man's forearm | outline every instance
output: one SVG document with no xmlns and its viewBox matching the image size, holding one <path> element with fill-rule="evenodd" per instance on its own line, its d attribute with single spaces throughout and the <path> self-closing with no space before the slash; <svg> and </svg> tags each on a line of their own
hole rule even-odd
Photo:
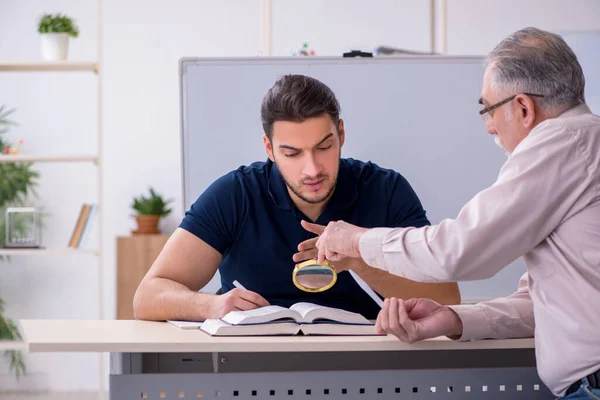
<svg viewBox="0 0 600 400">
<path fill-rule="evenodd" d="M 171 280 L 160 278 L 153 278 L 146 281 L 141 285 L 136 292 L 133 303 L 134 313 L 136 319 L 161 321 L 168 320 L 181 320 L 202 321 L 208 317 L 208 303 L 215 295 L 196 292 L 191 290 L 185 286 Z"/>
<path fill-rule="evenodd" d="M 533 337 L 535 332 L 535 321 L 532 300 L 528 289 L 529 277 L 527 272 L 521 276 L 517 291 L 509 296 L 490 300 L 471 305 L 459 305 L 450 307 L 461 319 L 463 326 L 460 340 L 484 339 L 500 339 Z"/>
<path fill-rule="evenodd" d="M 357 260 L 353 263 L 352 270 L 358 274 L 370 287 L 381 295 L 386 298 L 394 297 L 406 300 L 412 298 L 429 298 L 441 304 L 459 304 L 461 300 L 458 285 L 455 283 L 421 283 L 393 275 L 380 269 L 374 268 L 369 266 L 362 260 Z"/>
</svg>

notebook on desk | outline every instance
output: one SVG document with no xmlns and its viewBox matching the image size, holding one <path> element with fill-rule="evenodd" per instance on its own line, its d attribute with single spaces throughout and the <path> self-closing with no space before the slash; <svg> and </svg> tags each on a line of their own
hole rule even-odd
<svg viewBox="0 0 600 400">
<path fill-rule="evenodd" d="M 202 326 L 202 322 L 191 321 L 175 320 L 167 320 L 167 322 L 176 327 L 186 330 L 198 329 Z"/>
<path fill-rule="evenodd" d="M 296 335 L 300 334 L 309 335 L 376 335 L 375 327 L 373 323 L 360 314 L 336 308 L 326 307 L 310 303 L 301 302 L 293 305 L 289 308 L 278 306 L 268 306 L 246 311 L 232 311 L 220 319 L 208 319 L 198 326 L 202 331 L 214 336 Z"/>
</svg>

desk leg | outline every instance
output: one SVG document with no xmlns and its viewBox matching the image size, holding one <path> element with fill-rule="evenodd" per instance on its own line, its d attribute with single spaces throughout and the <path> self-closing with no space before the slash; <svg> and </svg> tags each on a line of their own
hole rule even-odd
<svg viewBox="0 0 600 400">
<path fill-rule="evenodd" d="M 140 374 L 143 372 L 142 363 L 142 353 L 110 353 L 110 375 L 119 375 Z"/>
</svg>

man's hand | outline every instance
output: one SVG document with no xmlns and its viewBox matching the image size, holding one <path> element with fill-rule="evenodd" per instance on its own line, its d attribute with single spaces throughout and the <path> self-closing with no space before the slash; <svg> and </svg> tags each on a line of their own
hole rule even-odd
<svg viewBox="0 0 600 400">
<path fill-rule="evenodd" d="M 318 250 L 316 246 L 319 237 L 315 237 L 302 242 L 298 246 L 298 252 L 294 254 L 293 259 L 294 262 L 299 263 L 309 259 L 318 258 Z M 334 267 L 337 273 L 360 266 L 360 259 L 354 258 L 347 258 L 335 262 Z M 325 226 L 308 222 L 303 220 L 301 224 L 304 229 L 315 234 L 320 235 L 325 231 Z"/>
<path fill-rule="evenodd" d="M 359 243 L 359 238 L 368 230 L 342 221 L 330 222 L 320 235 L 315 244 L 317 251 L 317 258 L 319 263 L 326 259 L 330 261 L 338 262 L 347 257 L 354 258 L 360 258 Z M 313 228 L 316 224 L 309 224 L 305 229 Z"/>
<path fill-rule="evenodd" d="M 297 263 L 313 258 L 317 258 L 318 254 L 318 251 L 316 247 L 316 243 L 318 239 L 318 236 L 302 242 L 298 245 L 298 251 L 293 257 L 293 261 Z M 306 230 L 317 235 L 322 234 L 325 229 L 325 226 L 317 224 L 312 223 L 302 220 L 300 225 Z"/>
<path fill-rule="evenodd" d="M 410 343 L 438 336 L 461 337 L 463 330 L 462 322 L 456 313 L 448 307 L 439 304 L 432 300 L 419 298 L 405 301 L 394 298 L 384 300 L 384 306 L 378 316 L 376 323 L 376 329 L 378 333 L 387 333 L 395 335 L 402 341 Z"/>
<path fill-rule="evenodd" d="M 268 301 L 258 294 L 251 291 L 238 288 L 235 288 L 224 294 L 220 295 L 215 295 L 208 304 L 208 314 L 207 319 L 221 318 L 230 311 L 242 311 L 254 309 L 269 305 Z"/>
</svg>

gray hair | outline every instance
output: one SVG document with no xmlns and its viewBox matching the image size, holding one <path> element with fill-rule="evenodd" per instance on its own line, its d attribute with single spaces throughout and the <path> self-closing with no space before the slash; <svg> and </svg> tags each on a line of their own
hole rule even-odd
<svg viewBox="0 0 600 400">
<path fill-rule="evenodd" d="M 522 93 L 531 93 L 545 96 L 534 100 L 538 105 L 561 112 L 576 105 L 585 103 L 584 93 L 585 81 L 582 69 L 573 51 L 559 35 L 532 27 L 528 27 L 512 34 L 497 45 L 487 56 L 486 65 L 489 69 L 492 89 L 496 92 L 501 91 L 509 91 L 513 94 Z"/>
</svg>

